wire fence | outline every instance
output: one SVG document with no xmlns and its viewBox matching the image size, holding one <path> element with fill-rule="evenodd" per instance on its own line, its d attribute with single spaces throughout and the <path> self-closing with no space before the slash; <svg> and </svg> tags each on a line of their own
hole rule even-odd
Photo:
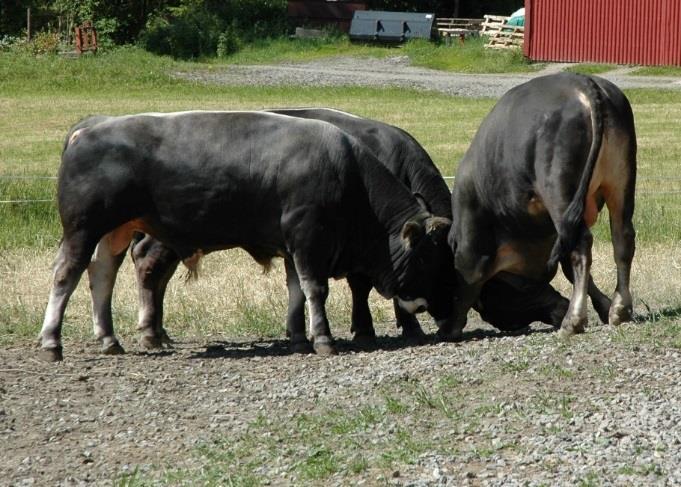
<svg viewBox="0 0 681 487">
<path fill-rule="evenodd" d="M 52 180 L 56 181 L 58 176 L 36 176 L 14 175 L 0 175 L 0 180 L 22 180 L 26 181 L 35 180 Z M 681 189 L 674 190 L 637 190 L 636 196 L 653 196 L 676 195 L 681 195 Z M 12 199 L 0 200 L 0 204 L 23 204 L 40 203 L 55 202 L 55 199 Z M 679 182 L 681 185 L 681 177 L 671 177 L 662 176 L 658 177 L 637 177 L 637 183 L 642 182 Z M 443 176 L 444 181 L 455 181 L 455 176 Z"/>
</svg>

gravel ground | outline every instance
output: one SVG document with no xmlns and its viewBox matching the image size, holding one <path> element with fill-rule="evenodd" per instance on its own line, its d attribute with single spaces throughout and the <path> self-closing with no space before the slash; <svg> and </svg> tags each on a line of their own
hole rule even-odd
<svg viewBox="0 0 681 487">
<path fill-rule="evenodd" d="M 452 95 L 471 97 L 499 97 L 511 88 L 536 76 L 560 71 L 570 64 L 547 64 L 543 70 L 532 73 L 512 74 L 469 74 L 453 73 L 410 66 L 408 56 L 396 56 L 383 59 L 343 57 L 304 63 L 273 65 L 237 65 L 205 71 L 177 72 L 176 76 L 208 83 L 222 84 L 324 86 L 354 85 L 376 87 L 392 86 L 406 88 L 433 90 Z M 609 79 L 622 88 L 654 88 L 681 89 L 681 78 L 662 76 L 632 76 L 629 68 L 620 68 L 601 75 Z"/>
<path fill-rule="evenodd" d="M 681 358 L 678 335 L 665 334 L 663 326 L 678 326 L 678 312 L 671 321 L 623 326 L 616 330 L 606 326 L 592 326 L 587 333 L 566 343 L 541 325 L 517 336 L 503 335 L 473 318 L 464 343 L 410 347 L 397 338 L 391 324 L 380 326 L 379 351 L 355 351 L 342 330 L 333 330 L 340 339 L 340 355 L 332 357 L 290 355 L 284 341 L 233 341 L 225 337 L 182 338 L 173 349 L 155 353 L 139 351 L 126 336 L 127 356 L 101 357 L 95 344 L 65 339 L 65 362 L 54 365 L 35 361 L 33 344 L 19 343 L 0 349 L 0 485 L 107 485 L 264 483 L 278 485 L 310 483 L 321 485 L 681 485 L 681 430 L 677 422 L 681 414 Z M 206 82 L 264 84 L 400 86 L 474 97 L 497 96 L 533 75 L 460 75 L 410 67 L 402 56 L 385 60 L 347 59 L 281 66 L 236 66 L 217 71 L 177 74 Z M 634 78 L 618 70 L 608 76 L 622 87 L 653 86 L 679 89 L 681 81 L 669 78 Z"/>
<path fill-rule="evenodd" d="M 141 483 L 213 483 L 201 473 L 215 466 L 209 456 L 199 454 L 199 447 L 219 438 L 238 445 L 241 452 L 261 458 L 249 473 L 263 483 L 298 484 L 310 480 L 295 461 L 310 457 L 315 442 L 287 433 L 277 441 L 296 450 L 293 455 L 281 449 L 267 455 L 268 439 L 282 430 L 296 429 L 305 413 L 332 422 L 324 411 L 346 411 L 351 415 L 381 403 L 380 398 L 392 395 L 405 404 L 405 413 L 384 415 L 367 427 L 350 433 L 363 446 L 367 465 L 358 472 L 340 469 L 323 477 L 324 484 L 465 485 L 631 485 L 681 485 L 681 431 L 677 421 L 681 412 L 680 351 L 644 342 L 635 344 L 622 337 L 639 333 L 644 325 L 627 325 L 617 330 L 600 325 L 567 344 L 541 325 L 520 336 L 500 335 L 476 320 L 463 343 L 408 347 L 395 337 L 382 336 L 378 352 L 357 352 L 342 338 L 339 356 L 326 357 L 290 355 L 283 341 L 234 342 L 217 339 L 183 339 L 171 351 L 146 353 L 134 350 L 122 357 L 102 357 L 91 343 L 66 342 L 66 361 L 55 366 L 34 360 L 28 345 L 0 350 L 0 437 L 4 448 L 0 465 L 0 483 L 7 485 L 51 485 L 108 484 L 133 471 Z M 411 456 L 388 463 L 379 461 L 383 451 L 398 440 L 394 430 L 407 427 L 413 436 Z M 341 457 L 353 455 L 343 445 L 344 435 L 327 438 Z M 172 477 L 171 472 L 183 472 L 184 477 Z M 237 471 L 239 464 L 226 464 Z"/>
</svg>

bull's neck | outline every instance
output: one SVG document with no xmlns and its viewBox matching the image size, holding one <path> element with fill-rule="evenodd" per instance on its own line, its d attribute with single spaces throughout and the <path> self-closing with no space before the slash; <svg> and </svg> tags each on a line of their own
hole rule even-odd
<svg viewBox="0 0 681 487">
<path fill-rule="evenodd" d="M 421 209 L 411 192 L 393 176 L 380 162 L 372 158 L 364 158 L 358 162 L 363 165 L 360 175 L 368 203 L 372 211 L 368 215 L 358 210 L 356 231 L 361 232 L 365 237 L 360 239 L 363 247 L 355 250 L 366 259 L 364 263 L 371 276 L 374 287 L 385 297 L 393 297 L 397 292 L 406 272 L 409 254 L 402 241 L 401 234 L 404 224 L 410 219 L 415 219 L 421 222 L 429 215 Z"/>
<path fill-rule="evenodd" d="M 361 175 L 369 204 L 375 217 L 382 228 L 386 229 L 391 237 L 396 235 L 399 237 L 402 227 L 406 221 L 422 212 L 420 207 L 409 190 L 402 184 L 379 162 L 374 159 L 365 164 Z"/>
</svg>

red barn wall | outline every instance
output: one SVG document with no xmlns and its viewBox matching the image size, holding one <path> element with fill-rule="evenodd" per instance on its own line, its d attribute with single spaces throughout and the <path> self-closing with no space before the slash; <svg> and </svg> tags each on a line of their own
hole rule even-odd
<svg viewBox="0 0 681 487">
<path fill-rule="evenodd" d="M 624 64 L 659 65 L 681 65 L 681 0 L 525 0 L 526 14 L 524 52 L 531 60 L 575 62 L 598 62 Z"/>
</svg>

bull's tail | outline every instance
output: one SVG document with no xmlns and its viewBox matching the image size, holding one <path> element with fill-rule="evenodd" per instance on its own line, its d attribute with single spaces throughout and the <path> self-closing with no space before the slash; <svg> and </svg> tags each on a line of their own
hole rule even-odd
<svg viewBox="0 0 681 487">
<path fill-rule="evenodd" d="M 585 93 L 589 98 L 591 106 L 592 138 L 592 143 L 583 172 L 576 191 L 561 219 L 556 225 L 558 236 L 551 252 L 548 263 L 548 270 L 552 272 L 561 258 L 569 252 L 574 249 L 584 229 L 584 215 L 587 192 L 600 151 L 603 139 L 604 127 L 603 97 L 601 89 L 590 76 L 582 76 L 585 82 Z"/>
</svg>

